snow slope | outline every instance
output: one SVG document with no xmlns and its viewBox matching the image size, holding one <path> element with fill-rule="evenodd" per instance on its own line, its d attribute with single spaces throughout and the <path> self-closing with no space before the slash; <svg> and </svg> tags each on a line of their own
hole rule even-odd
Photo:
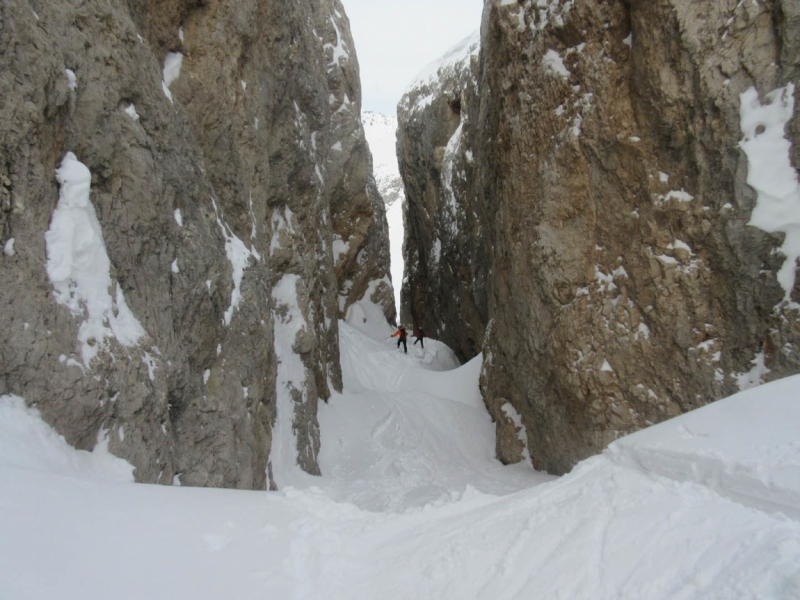
<svg viewBox="0 0 800 600">
<path fill-rule="evenodd" d="M 373 156 L 373 169 L 377 185 L 386 205 L 390 240 L 391 274 L 394 286 L 396 306 L 400 309 L 400 293 L 404 270 L 403 246 L 404 234 L 403 206 L 405 199 L 404 186 L 399 171 L 396 150 L 397 119 L 380 113 L 363 111 L 362 118 L 366 138 Z"/>
<path fill-rule="evenodd" d="M 324 447 L 319 459 L 325 476 L 296 481 L 296 488 L 270 493 L 126 484 L 130 468 L 98 446 L 92 454 L 71 449 L 16 397 L 0 397 L 0 597 L 9 599 L 172 598 L 400 598 L 584 598 L 591 599 L 754 598 L 799 599 L 800 595 L 800 375 L 763 385 L 615 442 L 604 454 L 588 460 L 560 479 L 540 475 L 523 466 L 503 467 L 493 459 L 493 429 L 476 391 L 480 362 L 449 371 L 453 355 L 434 341 L 403 356 L 390 339 L 371 339 L 341 322 L 341 348 L 346 391 L 319 408 Z"/>
</svg>

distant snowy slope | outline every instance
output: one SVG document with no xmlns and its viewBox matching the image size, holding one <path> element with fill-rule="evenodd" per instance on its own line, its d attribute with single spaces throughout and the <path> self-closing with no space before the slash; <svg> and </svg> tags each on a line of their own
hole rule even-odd
<svg viewBox="0 0 800 600">
<path fill-rule="evenodd" d="M 478 54 L 480 47 L 480 31 L 478 29 L 454 46 L 438 59 L 428 64 L 415 78 L 413 82 L 409 85 L 409 89 L 419 87 L 425 85 L 435 85 L 442 76 L 441 70 L 449 69 L 467 60 L 470 56 Z"/>
<path fill-rule="evenodd" d="M 384 115 L 376 112 L 364 111 L 362 115 L 362 121 L 365 131 L 365 135 L 373 156 L 373 169 L 379 190 L 388 208 L 403 197 L 403 185 L 400 177 L 396 152 L 396 139 L 397 121 L 396 117 Z"/>
<path fill-rule="evenodd" d="M 475 403 L 479 361 L 447 372 L 452 356 L 434 341 L 405 355 L 388 339 L 371 339 L 341 322 L 345 391 L 320 408 L 323 477 L 303 476 L 295 487 L 274 493 L 120 484 L 101 442 L 93 453 L 73 450 L 16 397 L 0 398 L 0 598 L 31 600 L 100 598 L 165 600 L 173 598 L 249 600 L 253 598 L 490 600 L 523 598 L 689 600 L 753 598 L 783 600 L 800 598 L 800 515 L 796 514 L 800 485 L 800 375 L 758 387 L 622 439 L 557 480 L 521 466 L 503 467 L 493 457 L 493 430 L 486 411 Z M 79 465 L 96 461 L 100 472 Z"/>
<path fill-rule="evenodd" d="M 346 392 L 320 407 L 319 416 L 322 434 L 321 467 L 328 477 L 314 483 L 336 500 L 351 502 L 366 510 L 404 512 L 420 509 L 429 504 L 447 504 L 470 488 L 491 495 L 507 494 L 552 479 L 524 465 L 504 467 L 494 457 L 495 436 L 491 420 L 480 398 L 478 387 L 480 360 L 458 368 L 458 362 L 451 350 L 436 340 L 425 340 L 425 350 L 410 345 L 408 355 L 397 349 L 395 339 L 372 340 L 342 322 L 340 326 L 342 365 Z"/>
<path fill-rule="evenodd" d="M 467 71 L 473 56 L 478 56 L 480 49 L 480 32 L 476 31 L 453 47 L 444 55 L 426 66 L 409 85 L 398 107 L 399 111 L 411 114 L 428 106 L 442 91 L 443 82 L 458 79 L 458 74 Z"/>
<path fill-rule="evenodd" d="M 379 113 L 364 111 L 362 117 L 366 138 L 373 156 L 373 169 L 378 187 L 387 207 L 387 219 L 389 226 L 391 262 L 391 274 L 396 297 L 396 307 L 400 310 L 400 293 L 404 270 L 403 248 L 404 232 L 403 207 L 405 196 L 403 184 L 399 172 L 396 150 L 397 118 Z"/>
</svg>

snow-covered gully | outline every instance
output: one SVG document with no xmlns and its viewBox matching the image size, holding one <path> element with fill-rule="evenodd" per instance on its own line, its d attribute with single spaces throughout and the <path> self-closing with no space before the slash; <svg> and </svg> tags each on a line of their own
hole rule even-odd
<svg viewBox="0 0 800 600">
<path fill-rule="evenodd" d="M 494 431 L 477 389 L 480 359 L 458 368 L 450 350 L 434 341 L 398 353 L 387 326 L 360 331 L 342 321 L 340 328 L 345 391 L 320 408 L 322 477 L 312 477 L 290 467 L 279 476 L 288 486 L 271 493 L 130 484 L 132 467 L 108 454 L 101 439 L 93 453 L 73 450 L 17 398 L 4 396 L 0 403 L 0 598 L 75 598 L 364 598 L 593 598 L 800 598 L 800 422 L 798 411 L 800 377 L 789 378 L 748 391 L 621 440 L 559 479 L 536 473 L 525 465 L 503 466 L 494 459 Z"/>
</svg>

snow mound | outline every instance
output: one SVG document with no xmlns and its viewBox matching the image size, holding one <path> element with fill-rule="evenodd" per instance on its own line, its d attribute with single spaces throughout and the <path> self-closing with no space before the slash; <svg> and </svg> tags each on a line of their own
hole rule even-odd
<svg viewBox="0 0 800 600">
<path fill-rule="evenodd" d="M 133 467 L 125 461 L 112 455 L 108 452 L 105 432 L 101 429 L 98 435 L 98 442 L 92 452 L 77 450 L 68 444 L 63 437 L 52 430 L 42 419 L 38 410 L 26 407 L 24 400 L 17 396 L 5 395 L 0 398 L 0 469 L 21 469 L 97 481 L 133 482 Z"/>
<path fill-rule="evenodd" d="M 800 419 L 800 376 L 794 376 L 753 388 L 619 440 L 609 446 L 606 455 L 616 463 L 682 482 L 692 482 L 708 487 L 718 494 L 741 504 L 769 512 L 779 512 L 800 520 L 800 440 L 798 423 Z"/>
</svg>

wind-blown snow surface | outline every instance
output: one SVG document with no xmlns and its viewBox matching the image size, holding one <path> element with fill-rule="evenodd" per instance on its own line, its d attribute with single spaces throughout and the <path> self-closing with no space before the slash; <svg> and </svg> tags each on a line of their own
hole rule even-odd
<svg viewBox="0 0 800 600">
<path fill-rule="evenodd" d="M 620 440 L 557 481 L 520 466 L 504 468 L 493 460 L 492 428 L 476 390 L 480 362 L 443 372 L 450 359 L 447 349 L 431 340 L 424 353 L 413 346 L 408 357 L 398 353 L 392 341 L 370 339 L 341 322 L 341 349 L 346 392 L 320 408 L 323 478 L 307 477 L 308 487 L 272 493 L 120 484 L 118 464 L 98 465 L 91 479 L 73 458 L 76 454 L 15 397 L 0 398 L 0 598 L 165 598 L 400 598 L 578 598 L 605 599 L 628 598 L 800 598 L 800 375 L 758 387 Z M 101 447 L 82 459 L 109 458 Z"/>
</svg>

